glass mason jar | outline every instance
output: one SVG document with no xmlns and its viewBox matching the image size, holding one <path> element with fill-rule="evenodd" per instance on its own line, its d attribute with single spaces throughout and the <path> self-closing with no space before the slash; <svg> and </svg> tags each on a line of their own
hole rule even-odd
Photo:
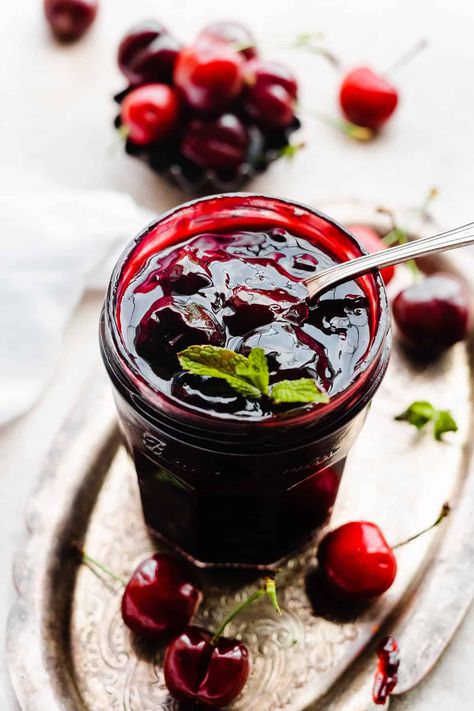
<svg viewBox="0 0 474 711">
<path fill-rule="evenodd" d="M 390 348 L 390 321 L 385 289 L 380 274 L 368 275 L 357 280 L 367 297 L 371 326 L 370 343 L 357 377 L 325 406 L 302 406 L 263 420 L 203 411 L 160 391 L 147 382 L 125 346 L 120 324 L 120 305 L 125 289 L 153 255 L 200 233 L 281 228 L 314 244 L 340 262 L 360 255 L 365 251 L 343 227 L 313 209 L 285 200 L 244 193 L 212 196 L 182 205 L 161 216 L 141 232 L 125 250 L 114 269 L 102 313 L 100 327 L 100 344 L 105 365 L 113 386 L 123 436 L 135 464 L 145 520 L 151 533 L 165 541 L 199 566 L 267 568 L 278 563 L 310 539 L 328 517 L 333 506 L 348 453 L 364 421 L 367 408 L 386 370 Z"/>
</svg>

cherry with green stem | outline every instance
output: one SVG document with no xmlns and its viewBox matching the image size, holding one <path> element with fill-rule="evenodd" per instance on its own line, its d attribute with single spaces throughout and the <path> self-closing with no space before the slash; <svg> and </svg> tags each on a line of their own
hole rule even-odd
<svg viewBox="0 0 474 711">
<path fill-rule="evenodd" d="M 275 580 L 274 576 L 268 575 L 263 579 L 261 587 L 235 608 L 225 619 L 214 634 L 205 629 L 195 626 L 189 626 L 177 637 L 169 645 L 166 649 L 163 666 L 165 681 L 172 696 L 181 701 L 188 701 L 213 707 L 225 706 L 238 696 L 247 681 L 250 669 L 249 653 L 246 647 L 241 641 L 223 636 L 227 626 L 248 607 L 264 597 L 269 599 L 277 613 L 281 613 L 277 598 Z"/>
<path fill-rule="evenodd" d="M 398 549 L 438 526 L 448 515 L 450 508 L 448 504 L 444 504 L 436 520 L 428 527 L 393 546 L 388 544 L 380 528 L 375 523 L 364 521 L 349 522 L 330 532 L 322 539 L 318 551 L 319 572 L 325 588 L 333 598 L 347 602 L 365 603 L 381 595 L 389 589 L 395 580 L 397 572 L 397 562 L 393 551 Z"/>
<path fill-rule="evenodd" d="M 121 584 L 124 588 L 121 605 L 121 612 L 124 623 L 136 634 L 155 643 L 165 642 L 181 632 L 189 623 L 202 601 L 202 585 L 191 567 L 174 557 L 164 553 L 158 553 L 142 561 L 127 582 L 91 556 L 79 544 L 73 544 L 74 550 L 79 553 L 81 560 L 92 568 L 97 568 Z"/>
</svg>

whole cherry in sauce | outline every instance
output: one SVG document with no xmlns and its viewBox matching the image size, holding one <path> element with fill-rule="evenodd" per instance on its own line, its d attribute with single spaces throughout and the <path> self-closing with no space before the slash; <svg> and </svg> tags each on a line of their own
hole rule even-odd
<svg viewBox="0 0 474 711">
<path fill-rule="evenodd" d="M 190 121 L 183 135 L 181 146 L 181 152 L 189 160 L 201 167 L 224 171 L 237 169 L 245 160 L 249 143 L 249 136 L 246 128 L 239 118 L 233 114 L 227 113 L 217 118 L 202 119 L 196 118 Z"/>
<path fill-rule="evenodd" d="M 374 679 L 372 695 L 375 705 L 384 705 L 396 686 L 398 681 L 398 672 L 400 661 L 399 647 L 396 639 L 390 635 L 382 639 L 377 646 L 377 653 L 378 661 L 377 668 Z"/>
<path fill-rule="evenodd" d="M 396 88 L 385 78 L 368 67 L 358 67 L 347 74 L 344 78 L 340 88 L 339 99 L 342 110 L 346 118 L 351 122 L 357 125 L 369 128 L 375 131 L 379 130 L 395 111 L 398 104 L 398 93 Z"/>
<path fill-rule="evenodd" d="M 402 290 L 395 298 L 392 309 L 395 322 L 398 328 L 399 335 L 404 343 L 412 349 L 429 353 L 443 350 L 462 340 L 466 337 L 470 323 L 470 296 L 466 285 L 457 277 L 448 273 L 439 272 L 430 275 Z"/>
<path fill-rule="evenodd" d="M 120 69 L 132 85 L 146 83 L 171 83 L 175 64 L 181 49 L 181 44 L 162 24 L 156 21 L 147 21 L 139 24 L 131 28 L 123 38 L 119 46 L 117 60 Z"/>
<path fill-rule="evenodd" d="M 348 226 L 349 231 L 356 237 L 369 253 L 376 252 L 388 248 L 379 233 L 369 226 L 357 224 L 353 224 Z M 382 276 L 386 285 L 388 285 L 395 275 L 395 266 L 390 266 L 381 270 Z"/>
<path fill-rule="evenodd" d="M 323 538 L 318 551 L 318 561 L 324 582 L 329 592 L 339 599 L 358 601 L 366 601 L 383 594 L 394 582 L 397 571 L 397 564 L 395 556 L 379 527 L 373 523 L 365 521 L 354 521 L 346 524 L 330 532 Z"/>
<path fill-rule="evenodd" d="M 242 56 L 229 45 L 225 43 L 201 42 L 182 50 L 177 60 L 174 71 L 174 82 L 188 107 L 195 111 L 208 114 L 220 112 L 225 109 L 240 92 L 243 84 L 242 70 L 243 60 Z"/>
<path fill-rule="evenodd" d="M 291 71 L 286 67 L 278 63 L 261 60 L 257 58 L 247 63 L 244 71 L 247 88 L 244 100 L 244 107 L 249 116 L 262 128 L 273 129 L 285 128 L 293 122 L 295 117 L 295 108 L 298 89 L 297 81 Z"/>
<path fill-rule="evenodd" d="M 174 89 L 164 84 L 147 84 L 132 90 L 124 99 L 121 105 L 121 123 L 129 140 L 138 145 L 146 145 L 156 141 L 160 141 L 166 138 L 175 130 L 179 115 L 179 102 L 178 97 Z"/>
<path fill-rule="evenodd" d="M 169 691 L 177 699 L 183 701 L 191 701 L 208 706 L 222 707 L 228 704 L 239 695 L 248 678 L 250 667 L 248 650 L 243 643 L 235 639 L 220 637 L 216 642 L 212 641 L 212 633 L 199 627 L 189 626 L 171 642 L 166 650 L 163 665 L 165 681 Z"/>
<path fill-rule="evenodd" d="M 140 563 L 127 584 L 122 598 L 121 615 L 126 625 L 139 636 L 158 642 L 165 641 L 180 633 L 188 624 L 200 605 L 202 598 L 201 586 L 193 570 L 176 558 L 163 553 L 158 553 Z"/>
<path fill-rule="evenodd" d="M 48 22 L 54 34 L 60 39 L 64 41 L 73 41 L 82 37 L 87 31 L 93 23 L 97 15 L 99 4 L 98 0 L 44 0 L 44 11 Z"/>
<path fill-rule="evenodd" d="M 210 24 L 203 29 L 198 36 L 197 42 L 223 42 L 229 44 L 236 50 L 249 60 L 257 56 L 257 51 L 255 38 L 248 28 L 238 22 L 228 20 L 226 21 L 220 21 Z"/>
</svg>

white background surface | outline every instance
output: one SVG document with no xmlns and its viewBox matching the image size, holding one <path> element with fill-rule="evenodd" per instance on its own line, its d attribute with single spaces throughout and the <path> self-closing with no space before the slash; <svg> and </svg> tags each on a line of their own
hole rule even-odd
<svg viewBox="0 0 474 711">
<path fill-rule="evenodd" d="M 349 66 L 365 62 L 383 70 L 407 48 L 424 36 L 431 42 L 428 49 L 395 77 L 403 95 L 399 113 L 384 133 L 371 145 L 354 144 L 326 125 L 307 119 L 305 135 L 309 147 L 290 164 L 282 161 L 252 183 L 251 189 L 314 203 L 325 199 L 360 198 L 389 204 L 417 205 L 432 184 L 442 191 L 434 210 L 438 221 L 450 226 L 473 219 L 474 155 L 474 3 L 470 0 L 257 0 L 217 4 L 210 0 L 103 0 L 97 24 L 83 42 L 64 49 L 50 40 L 41 16 L 41 0 L 3 0 L 0 27 L 0 157 L 0 192 L 45 191 L 50 186 L 69 188 L 113 187 L 131 193 L 137 201 L 157 212 L 180 201 L 182 197 L 136 161 L 125 156 L 110 126 L 115 109 L 109 97 L 123 85 L 115 65 L 115 49 L 122 34 L 132 22 L 155 16 L 188 41 L 203 23 L 217 18 L 232 17 L 250 24 L 267 55 L 287 61 L 302 79 L 301 106 L 330 113 L 336 111 L 337 73 L 319 57 L 281 48 L 297 34 L 308 31 L 324 31 L 328 43 Z M 44 399 L 30 414 L 0 431 L 0 472 L 1 568 L 0 635 L 14 596 L 10 573 L 14 552 L 23 536 L 23 506 L 53 436 L 78 394 L 91 368 L 99 362 L 96 333 L 100 296 L 87 296 L 67 330 L 62 361 Z M 420 688 L 401 700 L 393 700 L 394 710 L 471 709 L 474 695 L 474 615 L 472 611 L 437 668 Z M 0 710 L 16 709 L 4 670 L 0 678 Z"/>
</svg>

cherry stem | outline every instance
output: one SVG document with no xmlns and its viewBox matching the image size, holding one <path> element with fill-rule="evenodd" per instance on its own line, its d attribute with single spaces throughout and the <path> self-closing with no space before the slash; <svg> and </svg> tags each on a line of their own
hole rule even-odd
<svg viewBox="0 0 474 711">
<path fill-rule="evenodd" d="M 341 69 L 341 64 L 340 59 L 331 51 L 327 48 L 319 44 L 319 41 L 325 37 L 322 33 L 304 33 L 296 37 L 291 47 L 297 49 L 301 48 L 322 56 L 336 69 Z"/>
<path fill-rule="evenodd" d="M 388 216 L 391 223 L 391 228 L 381 240 L 389 247 L 396 244 L 407 244 L 408 238 L 405 230 L 397 225 L 393 212 L 391 209 L 383 207 L 379 207 L 377 211 Z M 406 261 L 406 265 L 410 270 L 413 276 L 417 279 L 420 277 L 421 273 L 415 260 Z"/>
<path fill-rule="evenodd" d="M 120 138 L 125 141 L 128 139 L 130 132 L 130 127 L 124 124 L 122 124 L 117 128 L 117 132 Z"/>
<path fill-rule="evenodd" d="M 371 140 L 374 135 L 374 131 L 367 127 L 359 126 L 351 122 L 325 114 L 318 112 L 309 112 L 313 117 L 323 121 L 326 123 L 335 127 L 351 138 L 358 141 L 365 142 Z"/>
<path fill-rule="evenodd" d="M 93 558 L 87 554 L 82 546 L 78 542 L 73 542 L 72 547 L 79 555 L 82 562 L 86 564 L 90 567 L 94 567 L 97 568 L 106 574 L 111 578 L 121 583 L 124 587 L 128 584 L 125 580 L 111 571 L 101 563 Z"/>
<path fill-rule="evenodd" d="M 428 209 L 432 202 L 438 195 L 439 192 L 437 187 L 431 187 L 428 192 L 423 202 L 420 206 L 418 210 L 422 217 L 427 217 L 429 213 L 428 214 Z"/>
<path fill-rule="evenodd" d="M 438 526 L 448 515 L 451 509 L 449 503 L 444 503 L 442 508 L 436 520 L 431 525 L 405 540 L 402 541 L 393 546 L 392 547 L 392 551 L 411 542 Z"/>
<path fill-rule="evenodd" d="M 414 59 L 421 51 L 425 49 L 429 42 L 425 39 L 421 39 L 386 70 L 380 75 L 386 78 L 391 75 L 400 68 Z"/>
<path fill-rule="evenodd" d="M 224 632 L 226 627 L 244 610 L 258 600 L 264 597 L 268 597 L 277 613 L 281 615 L 281 610 L 277 598 L 275 577 L 271 576 L 266 576 L 263 581 L 261 587 L 255 591 L 245 600 L 232 611 L 225 619 L 211 639 L 211 644 L 215 645 Z"/>
</svg>

